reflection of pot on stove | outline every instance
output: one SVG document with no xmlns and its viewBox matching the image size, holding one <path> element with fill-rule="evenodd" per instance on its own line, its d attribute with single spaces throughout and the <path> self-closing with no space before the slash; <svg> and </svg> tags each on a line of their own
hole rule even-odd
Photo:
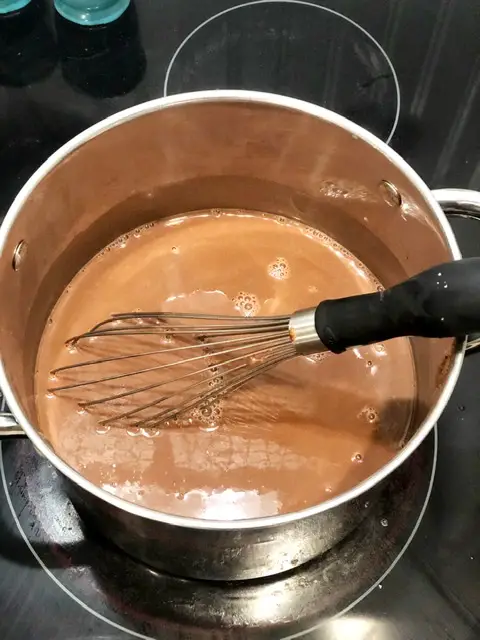
<svg viewBox="0 0 480 640">
<path fill-rule="evenodd" d="M 28 441 L 6 444 L 2 455 L 9 496 L 29 539 L 47 569 L 54 570 L 58 580 L 83 603 L 115 622 L 127 621 L 129 629 L 154 637 L 177 637 L 179 630 L 186 631 L 193 638 L 210 638 L 213 629 L 229 638 L 248 633 L 252 638 L 276 627 L 284 637 L 318 624 L 345 609 L 372 586 L 388 568 L 406 543 L 422 509 L 432 473 L 433 450 L 430 442 L 416 452 L 404 466 L 394 473 L 377 501 L 371 501 L 365 509 L 367 517 L 354 533 L 323 556 L 285 575 L 244 583 L 215 583 L 177 578 L 154 571 L 119 551 L 105 539 L 97 538 L 92 527 L 84 527 L 63 490 L 62 477 L 43 459 L 37 457 Z M 23 557 L 34 562 L 33 557 L 16 550 L 24 542 L 12 533 L 0 551 L 8 557 Z"/>
<path fill-rule="evenodd" d="M 92 26 L 79 25 L 67 20 L 57 13 L 55 17 L 55 21 L 63 76 L 68 83 L 83 92 L 97 98 L 105 98 L 125 95 L 132 91 L 143 78 L 146 67 L 146 58 L 140 39 L 136 11 L 132 2 L 124 13 L 115 21 L 104 24 Z"/>
<path fill-rule="evenodd" d="M 55 95 L 47 97 L 52 99 L 52 105 L 44 105 L 30 101 L 27 97 L 20 94 L 13 101 L 8 101 L 5 107 L 10 126 L 0 129 L 0 164 L 2 175 L 2 188 L 0 192 L 0 214 L 4 214 L 20 187 L 47 158 L 69 139 L 90 124 L 76 115 L 58 111 L 55 106 Z M 0 66 L 2 65 L 0 54 Z"/>
<path fill-rule="evenodd" d="M 42 3 L 38 0 L 34 0 L 24 7 L 10 13 L 0 13 L 0 85 L 14 86 L 19 87 L 28 85 L 43 79 L 52 74 L 57 62 L 57 53 L 55 44 L 52 34 L 45 21 Z"/>
</svg>

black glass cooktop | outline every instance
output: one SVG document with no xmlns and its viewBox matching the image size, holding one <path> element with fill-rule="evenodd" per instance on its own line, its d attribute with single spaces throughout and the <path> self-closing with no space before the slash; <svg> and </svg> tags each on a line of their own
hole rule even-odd
<svg viewBox="0 0 480 640">
<path fill-rule="evenodd" d="M 137 0 L 119 20 L 105 27 L 80 28 L 55 15 L 51 2 L 35 1 L 19 13 L 0 16 L 0 213 L 4 214 L 22 184 L 48 155 L 79 131 L 118 110 L 164 95 L 210 88 L 245 88 L 276 92 L 312 101 L 337 111 L 369 129 L 399 151 L 432 187 L 448 186 L 480 189 L 480 6 L 477 0 L 336 0 L 320 3 L 295 0 L 260 0 L 236 4 L 230 0 Z M 392 476 L 361 526 L 330 553 L 287 575 L 247 584 L 212 584 L 178 579 L 155 572 L 125 556 L 83 524 L 63 491 L 62 480 L 48 463 L 36 454 L 27 440 L 3 441 L 0 460 L 0 635 L 3 640 L 121 640 L 131 638 L 306 638 L 328 640 L 474 640 L 480 637 L 480 478 L 480 354 L 468 355 L 458 386 L 435 431 L 410 460 Z M 453 224 L 464 255 L 480 255 L 480 222 L 458 219 Z"/>
</svg>

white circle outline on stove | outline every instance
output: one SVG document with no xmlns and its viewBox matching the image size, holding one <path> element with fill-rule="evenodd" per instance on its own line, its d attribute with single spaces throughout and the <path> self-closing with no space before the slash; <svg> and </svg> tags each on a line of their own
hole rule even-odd
<svg viewBox="0 0 480 640">
<path fill-rule="evenodd" d="M 143 640 L 158 640 L 153 637 L 144 635 L 129 629 L 113 621 L 91 608 L 68 589 L 48 568 L 34 549 L 21 525 L 12 503 L 6 479 L 3 461 L 3 447 L 0 441 L 0 471 L 4 493 L 13 519 L 20 534 L 27 547 L 39 565 L 58 587 L 69 597 L 85 610 L 107 624 L 136 638 Z M 407 540 L 395 559 L 383 574 L 360 596 L 338 613 L 332 616 L 331 620 L 337 619 L 351 610 L 380 585 L 400 560 L 411 543 L 421 523 L 430 499 L 435 476 L 438 453 L 438 428 L 436 424 L 433 429 L 434 439 L 434 448 L 431 474 L 424 502 L 417 520 Z M 283 637 L 283 640 L 292 640 L 299 638 L 320 627 L 325 621 L 295 634 Z"/>
<path fill-rule="evenodd" d="M 167 67 L 164 83 L 163 96 L 168 97 L 168 84 L 171 72 L 176 59 L 183 48 L 193 36 L 205 26 L 216 19 L 233 11 L 247 7 L 262 4 L 272 4 L 287 3 L 301 5 L 310 7 L 325 11 L 344 20 L 361 31 L 371 42 L 375 44 L 386 60 L 391 71 L 395 86 L 396 96 L 396 110 L 392 127 L 385 143 L 390 144 L 398 124 L 400 112 L 401 98 L 399 81 L 394 66 L 385 50 L 380 44 L 367 30 L 352 19 L 333 9 L 304 0 L 253 0 L 255 1 L 240 4 L 222 11 L 212 16 L 204 21 L 189 33 L 180 44 L 174 53 Z"/>
</svg>

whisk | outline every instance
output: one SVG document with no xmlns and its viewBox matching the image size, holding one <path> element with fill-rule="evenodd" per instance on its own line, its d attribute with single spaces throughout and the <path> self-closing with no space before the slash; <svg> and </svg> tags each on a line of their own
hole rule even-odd
<svg viewBox="0 0 480 640">
<path fill-rule="evenodd" d="M 480 328 L 480 258 L 472 258 L 439 265 L 391 288 L 374 293 L 323 301 L 315 308 L 296 311 L 292 315 L 255 317 L 161 312 L 116 313 L 83 334 L 72 337 L 66 346 L 80 350 L 94 339 L 103 338 L 102 345 L 107 347 L 107 355 L 60 367 L 51 372 L 52 378 L 63 382 L 48 391 L 57 394 L 95 389 L 94 399 L 82 397 L 78 402 L 82 409 L 111 405 L 117 407 L 116 412 L 108 414 L 99 422 L 104 425 L 127 422 L 141 428 L 157 427 L 190 411 L 205 408 L 283 362 L 296 356 L 328 352 L 339 354 L 350 348 L 384 341 L 403 336 L 440 337 L 461 337 Z M 145 337 L 155 342 L 141 350 L 131 339 Z M 65 381 L 61 377 L 74 375 L 84 371 L 84 378 Z M 108 352 L 108 346 L 115 344 L 118 351 Z M 128 365 L 128 371 L 117 370 L 123 364 Z M 115 372 L 107 372 L 110 365 L 116 366 Z"/>
</svg>

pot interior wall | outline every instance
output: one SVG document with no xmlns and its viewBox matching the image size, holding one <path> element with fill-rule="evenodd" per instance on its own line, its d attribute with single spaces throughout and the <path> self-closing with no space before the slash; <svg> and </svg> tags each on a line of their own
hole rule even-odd
<svg viewBox="0 0 480 640">
<path fill-rule="evenodd" d="M 63 289 L 82 266 L 110 241 L 135 227 L 164 216 L 213 207 L 243 208 L 272 212 L 301 220 L 328 233 L 365 263 L 386 287 L 423 269 L 451 258 L 449 246 L 427 203 L 405 175 L 377 149 L 333 123 L 296 110 L 242 100 L 199 101 L 182 103 L 126 120 L 78 146 L 45 175 L 27 197 L 10 230 L 0 261 L 0 285 L 4 299 L 10 301 L 0 309 L 1 356 L 11 385 L 32 425 L 36 423 L 33 386 L 36 351 L 46 319 Z M 418 379 L 418 403 L 412 433 L 433 405 L 447 375 L 455 346 L 453 340 L 417 340 L 412 341 Z M 387 203 L 379 191 L 380 180 L 388 180 L 399 188 L 403 201 L 401 208 Z M 12 270 L 12 256 L 18 241 L 25 240 L 28 249 L 18 271 Z"/>
</svg>

